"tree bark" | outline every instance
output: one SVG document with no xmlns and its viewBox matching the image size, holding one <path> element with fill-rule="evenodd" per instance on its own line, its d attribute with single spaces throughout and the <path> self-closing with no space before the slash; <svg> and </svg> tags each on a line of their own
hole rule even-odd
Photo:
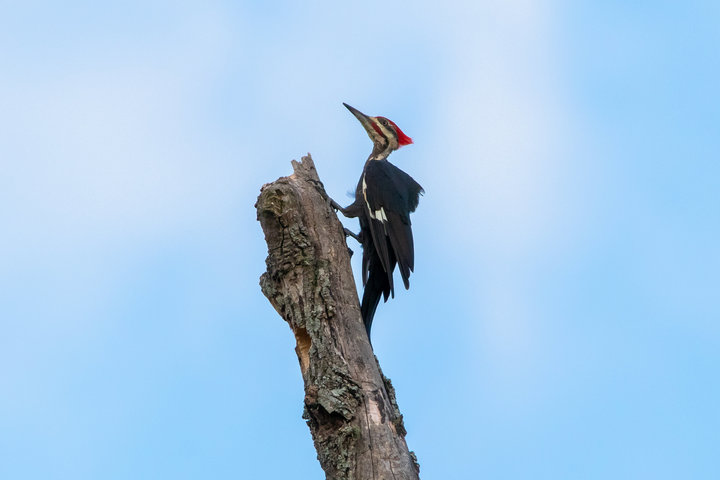
<svg viewBox="0 0 720 480">
<path fill-rule="evenodd" d="M 267 271 L 259 278 L 262 291 L 293 331 L 305 392 L 303 417 L 307 420 L 326 479 L 419 479 L 419 467 L 404 438 L 406 433 L 391 383 L 382 373 L 366 334 L 361 318 L 357 293 L 342 225 L 329 205 L 328 198 L 309 154 L 299 163 L 293 160 L 294 173 L 262 187 L 255 207 L 268 244 Z"/>
</svg>

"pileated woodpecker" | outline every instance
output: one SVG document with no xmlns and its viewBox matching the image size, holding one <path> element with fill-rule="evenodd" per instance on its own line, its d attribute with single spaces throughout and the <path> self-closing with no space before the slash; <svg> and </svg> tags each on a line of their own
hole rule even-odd
<svg viewBox="0 0 720 480">
<path fill-rule="evenodd" d="M 364 290 L 361 307 L 362 318 L 369 338 L 373 318 L 381 296 L 386 301 L 391 294 L 394 298 L 393 272 L 397 263 L 405 288 L 409 289 L 409 277 L 414 268 L 414 250 L 410 216 L 417 206 L 423 189 L 413 178 L 387 160 L 391 152 L 414 142 L 395 123 L 384 117 L 371 117 L 344 103 L 342 104 L 360 121 L 374 144 L 372 152 L 366 162 L 356 190 L 354 203 L 344 209 L 333 200 L 332 205 L 347 217 L 352 218 L 358 217 L 361 230 L 358 236 L 347 230 L 347 234 L 357 239 L 363 245 L 362 276 Z"/>
</svg>

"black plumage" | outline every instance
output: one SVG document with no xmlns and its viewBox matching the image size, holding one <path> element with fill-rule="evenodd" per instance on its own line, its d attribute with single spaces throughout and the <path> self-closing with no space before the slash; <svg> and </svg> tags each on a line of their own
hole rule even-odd
<svg viewBox="0 0 720 480">
<path fill-rule="evenodd" d="M 368 117 L 350 106 L 345 105 L 363 124 L 374 144 L 373 151 L 366 162 L 356 190 L 355 201 L 345 209 L 333 202 L 335 207 L 348 217 L 358 217 L 361 231 L 357 237 L 363 246 L 362 277 L 364 289 L 361 305 L 362 318 L 369 337 L 373 318 L 381 297 L 385 300 L 394 295 L 393 273 L 397 264 L 405 287 L 409 289 L 409 277 L 414 268 L 414 247 L 410 217 L 410 213 L 415 211 L 423 189 L 412 177 L 388 161 L 387 156 L 399 147 L 413 142 L 393 122 L 382 117 Z"/>
</svg>

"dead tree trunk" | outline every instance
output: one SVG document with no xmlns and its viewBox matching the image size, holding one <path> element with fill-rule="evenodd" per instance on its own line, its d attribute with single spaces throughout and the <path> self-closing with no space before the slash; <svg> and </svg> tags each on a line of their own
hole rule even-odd
<svg viewBox="0 0 720 480">
<path fill-rule="evenodd" d="M 260 278 L 262 290 L 279 314 L 288 322 L 296 339 L 296 348 L 305 387 L 304 415 L 310 428 L 320 463 L 328 479 L 418 479 L 419 468 L 413 453 L 408 451 L 403 423 L 390 381 L 383 376 L 368 340 L 361 318 L 358 299 L 342 225 L 329 205 L 328 198 L 309 155 L 299 163 L 293 160 L 294 174 L 263 186 L 255 208 L 268 245 L 267 270 Z"/>
</svg>

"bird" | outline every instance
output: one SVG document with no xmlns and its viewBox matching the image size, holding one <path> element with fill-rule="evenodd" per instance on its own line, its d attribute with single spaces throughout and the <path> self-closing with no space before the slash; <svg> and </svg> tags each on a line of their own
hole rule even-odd
<svg viewBox="0 0 720 480">
<path fill-rule="evenodd" d="M 345 233 L 359 241 L 363 249 L 362 267 L 363 295 L 361 303 L 361 315 L 369 340 L 373 319 L 381 296 L 386 303 L 390 295 L 394 298 L 393 273 L 397 264 L 405 288 L 409 290 L 409 277 L 414 268 L 414 247 L 410 216 L 417 208 L 420 196 L 424 191 L 420 184 L 405 172 L 388 161 L 388 156 L 394 151 L 413 142 L 393 121 L 381 116 L 374 117 L 366 115 L 350 105 L 342 103 L 363 126 L 373 143 L 373 150 L 366 161 L 356 189 L 354 202 L 344 208 L 331 199 L 331 205 L 346 217 L 359 219 L 360 233 L 356 234 L 345 228 Z"/>
</svg>

